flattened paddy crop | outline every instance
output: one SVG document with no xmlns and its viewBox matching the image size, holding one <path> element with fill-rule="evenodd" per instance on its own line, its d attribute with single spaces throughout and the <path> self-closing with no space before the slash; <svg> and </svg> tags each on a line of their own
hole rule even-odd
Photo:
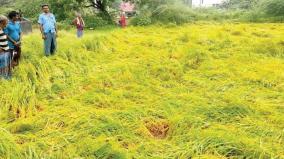
<svg viewBox="0 0 284 159">
<path fill-rule="evenodd" d="M 12 81 L 1 80 L 0 88 L 0 159 L 32 159 L 117 158 L 157 159 L 172 158 L 238 158 L 255 159 L 284 158 L 284 24 L 218 24 L 198 23 L 184 26 L 164 26 L 132 27 L 107 31 L 87 31 L 83 39 L 76 39 L 73 31 L 61 31 L 58 41 L 59 46 L 57 54 L 49 58 L 43 57 L 41 39 L 37 32 L 24 37 L 23 50 L 23 58 L 20 65 L 14 71 Z"/>
</svg>

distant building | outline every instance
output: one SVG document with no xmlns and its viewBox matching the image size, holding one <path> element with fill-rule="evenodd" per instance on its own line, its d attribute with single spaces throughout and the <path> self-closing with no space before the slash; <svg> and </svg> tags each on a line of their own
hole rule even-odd
<svg viewBox="0 0 284 159">
<path fill-rule="evenodd" d="M 131 2 L 127 1 L 129 2 L 122 2 L 119 7 L 119 10 L 125 13 L 127 16 L 128 17 L 134 16 L 136 13 L 135 8 L 135 4 Z"/>
<path fill-rule="evenodd" d="M 221 5 L 225 0 L 192 0 L 192 6 L 195 7 L 217 7 Z"/>
<path fill-rule="evenodd" d="M 120 10 L 124 12 L 134 12 L 135 7 L 134 3 L 128 2 L 122 2 L 120 5 Z"/>
</svg>

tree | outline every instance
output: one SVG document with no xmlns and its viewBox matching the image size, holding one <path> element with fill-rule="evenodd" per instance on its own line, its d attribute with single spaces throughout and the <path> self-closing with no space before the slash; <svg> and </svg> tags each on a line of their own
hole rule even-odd
<svg viewBox="0 0 284 159">
<path fill-rule="evenodd" d="M 265 0 L 267 1 L 263 1 L 260 5 L 260 8 L 269 16 L 284 16 L 284 1 L 282 0 Z"/>
<path fill-rule="evenodd" d="M 51 6 L 51 10 L 56 14 L 56 18 L 60 21 L 68 19 L 70 17 L 74 16 L 74 12 L 80 10 L 81 8 L 81 1 L 79 0 L 59 0 L 61 1 L 48 0 L 48 4 Z"/>
<path fill-rule="evenodd" d="M 101 16 L 110 22 L 112 22 L 112 18 L 107 8 L 109 7 L 107 6 L 112 6 L 110 5 L 116 1 L 117 0 L 85 0 L 87 1 L 82 0 L 78 0 L 76 1 L 83 5 L 83 7 L 87 7 L 87 8 L 91 7 L 97 10 L 101 13 Z"/>
<path fill-rule="evenodd" d="M 70 16 L 74 14 L 74 12 L 69 12 L 71 11 L 75 11 L 80 10 L 84 8 L 91 8 L 96 10 L 99 12 L 99 16 L 100 16 L 104 19 L 110 22 L 112 22 L 112 18 L 107 8 L 116 0 L 61 0 L 59 1 L 49 0 L 49 4 L 51 5 L 53 11 L 57 14 L 57 18 L 60 20 L 63 20 Z"/>
<path fill-rule="evenodd" d="M 223 5 L 221 5 L 225 8 L 230 9 L 251 9 L 261 0 L 228 0 L 224 1 Z"/>
<path fill-rule="evenodd" d="M 178 0 L 136 0 L 135 3 L 136 3 L 141 7 L 146 7 L 152 9 L 154 9 L 160 6 L 164 5 L 173 4 L 178 1 Z M 179 0 L 180 1 L 182 0 Z"/>
</svg>

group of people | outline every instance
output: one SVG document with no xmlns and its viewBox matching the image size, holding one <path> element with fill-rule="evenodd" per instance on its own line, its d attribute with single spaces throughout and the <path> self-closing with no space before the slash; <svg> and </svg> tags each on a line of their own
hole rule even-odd
<svg viewBox="0 0 284 159">
<path fill-rule="evenodd" d="M 6 16 L 0 15 L 0 78 L 11 79 L 12 69 L 19 64 L 19 62 L 21 55 L 21 46 L 22 32 L 20 22 L 20 13 L 16 12 L 17 11 L 13 11 L 8 14 L 8 19 Z M 42 8 L 42 14 L 39 15 L 38 22 L 42 38 L 44 42 L 44 52 L 47 57 L 55 54 L 57 46 L 58 29 L 56 23 L 56 18 L 50 11 L 49 5 L 45 4 L 41 6 Z M 76 26 L 77 30 L 77 37 L 80 38 L 83 36 L 83 32 L 85 25 L 85 23 L 80 13 L 76 13 L 76 18 L 71 22 Z M 119 22 L 122 28 L 126 26 L 126 17 L 125 13 L 122 13 Z"/>
<path fill-rule="evenodd" d="M 21 27 L 19 22 L 19 15 L 20 14 L 15 11 L 13 11 L 8 14 L 9 19 L 5 16 L 1 15 L 0 18 L 0 77 L 3 78 L 8 79 L 11 77 L 11 73 L 12 69 L 13 68 L 19 64 L 19 60 L 21 55 L 21 40 L 22 34 Z"/>
<path fill-rule="evenodd" d="M 20 22 L 20 13 L 16 12 L 17 11 L 13 11 L 8 14 L 8 19 L 5 15 L 0 15 L 0 79 L 2 78 L 6 79 L 10 79 L 12 74 L 12 69 L 19 64 L 19 62 L 21 55 L 21 46 L 22 32 Z M 56 51 L 57 44 L 56 40 L 58 35 L 58 30 L 56 24 L 56 20 L 55 16 L 51 13 L 50 14 L 49 5 L 45 4 L 46 5 L 42 5 L 42 14 L 40 14 L 38 21 L 39 26 L 43 41 L 44 41 L 44 52 L 46 56 L 54 55 Z M 81 15 L 82 14 L 77 13 L 75 18 L 73 22 L 77 29 L 77 37 L 80 38 L 83 36 L 83 32 L 85 25 L 85 23 Z"/>
</svg>

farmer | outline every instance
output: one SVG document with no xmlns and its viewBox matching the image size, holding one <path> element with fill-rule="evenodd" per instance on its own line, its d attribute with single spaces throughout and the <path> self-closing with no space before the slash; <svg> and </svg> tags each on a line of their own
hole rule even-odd
<svg viewBox="0 0 284 159">
<path fill-rule="evenodd" d="M 58 33 L 58 31 L 56 25 L 56 21 L 55 17 L 49 10 L 49 5 L 45 4 L 43 5 L 42 6 L 42 10 L 43 12 L 44 13 L 40 14 L 38 22 L 39 24 L 40 29 L 42 36 L 43 41 L 44 39 L 44 51 L 46 56 L 49 56 L 54 54 L 56 50 L 57 44 L 56 40 Z"/>
<path fill-rule="evenodd" d="M 3 78 L 8 79 L 11 75 L 11 67 L 10 54 L 9 49 L 7 36 L 4 32 L 3 29 L 7 26 L 8 22 L 8 20 L 6 16 L 0 15 L 0 77 Z"/>
<path fill-rule="evenodd" d="M 19 62 L 21 55 L 21 27 L 19 21 L 18 23 L 19 17 L 19 13 L 15 12 L 17 11 L 11 11 L 8 16 L 10 20 L 8 23 L 7 27 L 4 30 L 5 34 L 7 35 L 9 48 L 11 53 L 11 57 L 12 65 L 13 67 L 19 64 Z"/>
<path fill-rule="evenodd" d="M 73 21 L 73 24 L 76 26 L 77 30 L 77 37 L 80 38 L 83 36 L 83 32 L 85 25 L 85 23 L 80 13 L 76 13 L 76 17 Z"/>
</svg>

